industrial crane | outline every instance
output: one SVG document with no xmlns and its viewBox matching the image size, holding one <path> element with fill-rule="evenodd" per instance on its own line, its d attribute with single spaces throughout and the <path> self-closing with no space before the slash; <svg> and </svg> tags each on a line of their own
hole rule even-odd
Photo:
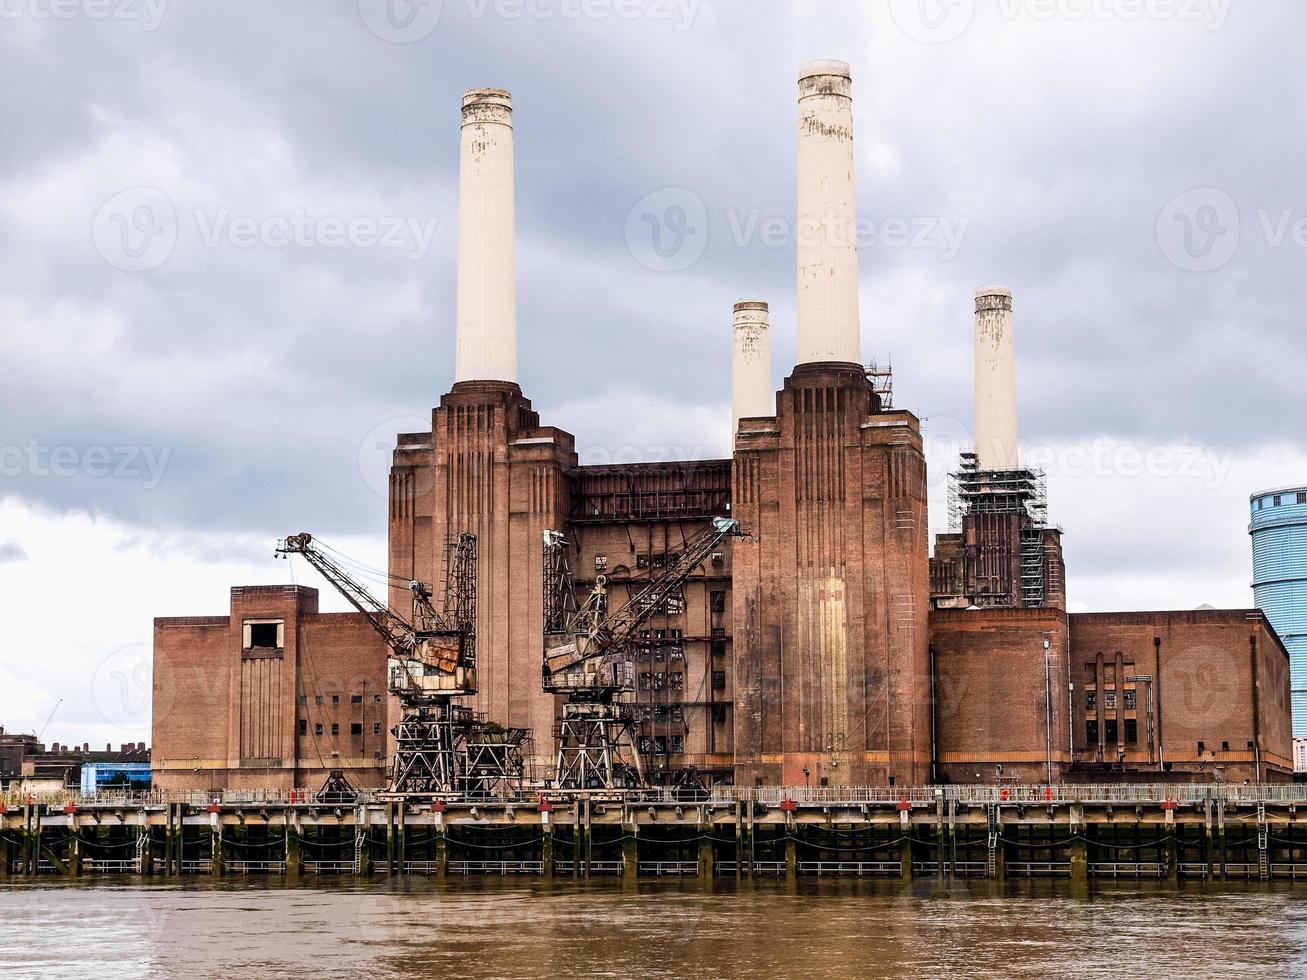
<svg viewBox="0 0 1307 980">
<path fill-rule="evenodd" d="M 586 601 L 577 606 L 563 533 L 552 529 L 544 532 L 544 586 L 545 624 L 543 684 L 545 692 L 565 696 L 559 728 L 555 778 L 559 788 L 617 790 L 642 788 L 648 784 L 636 735 L 635 706 L 620 697 L 633 689 L 634 653 L 640 627 L 682 591 L 683 584 L 725 538 L 745 536 L 738 521 L 720 516 L 690 539 L 681 550 L 667 556 L 666 565 L 619 608 L 610 613 L 607 579 L 600 573 Z"/>
<path fill-rule="evenodd" d="M 511 792 L 522 779 L 521 746 L 530 734 L 523 729 L 506 729 L 486 723 L 455 700 L 476 693 L 475 650 L 477 538 L 472 533 L 460 533 L 453 541 L 442 608 L 434 607 L 431 589 L 417 580 L 408 583 L 412 599 L 412 618 L 404 619 L 374 597 L 308 534 L 290 535 L 277 546 L 278 555 L 300 554 L 362 614 L 389 645 L 388 690 L 401 701 L 401 718 L 394 730 L 396 748 L 389 792 L 397 796 L 448 794 L 495 796 Z"/>
</svg>

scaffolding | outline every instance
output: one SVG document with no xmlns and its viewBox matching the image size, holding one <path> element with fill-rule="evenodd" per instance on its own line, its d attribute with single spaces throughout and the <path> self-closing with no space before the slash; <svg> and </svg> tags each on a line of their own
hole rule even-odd
<svg viewBox="0 0 1307 980">
<path fill-rule="evenodd" d="M 1044 554 L 1045 533 L 1048 529 L 1046 478 L 1043 471 L 1024 469 L 998 471 L 980 470 L 975 452 L 965 451 L 960 454 L 959 467 L 949 475 L 949 497 L 948 502 L 950 531 L 961 534 L 967 516 L 977 514 L 1020 514 L 1020 590 L 1023 607 L 1039 606 L 1044 603 L 1047 591 Z"/>
</svg>

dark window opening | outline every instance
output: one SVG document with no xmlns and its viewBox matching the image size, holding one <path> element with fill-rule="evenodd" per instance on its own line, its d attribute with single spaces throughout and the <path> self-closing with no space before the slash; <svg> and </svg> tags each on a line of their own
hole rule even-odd
<svg viewBox="0 0 1307 980">
<path fill-rule="evenodd" d="M 1117 722 L 1114 720 L 1107 720 L 1105 724 L 1105 740 L 1109 743 L 1114 743 L 1118 742 L 1118 729 Z"/>
<path fill-rule="evenodd" d="M 1296 503 L 1301 505 L 1302 504 L 1307 504 L 1307 491 L 1305 491 L 1296 493 Z"/>
<path fill-rule="evenodd" d="M 725 609 L 725 591 L 715 591 L 711 593 L 711 609 L 715 612 L 723 612 Z"/>
<path fill-rule="evenodd" d="M 724 657 L 726 652 L 725 640 L 715 639 L 711 641 L 711 655 L 715 657 Z"/>
<path fill-rule="evenodd" d="M 250 649 L 274 649 L 278 647 L 278 623 L 253 623 L 249 625 L 250 633 Z"/>
<path fill-rule="evenodd" d="M 331 702 L 334 706 L 340 704 L 340 694 L 333 694 L 331 697 Z"/>
<path fill-rule="evenodd" d="M 1222 740 L 1222 751 L 1229 751 L 1230 747 L 1228 740 Z"/>
<path fill-rule="evenodd" d="M 334 737 L 339 735 L 339 723 L 332 723 L 331 728 L 331 733 Z"/>
<path fill-rule="evenodd" d="M 712 710 L 714 723 L 720 724 L 725 723 L 727 716 L 727 706 L 724 704 L 714 704 Z"/>
<path fill-rule="evenodd" d="M 1097 708 L 1097 692 L 1093 690 L 1086 692 L 1085 707 L 1086 711 L 1095 711 Z"/>
<path fill-rule="evenodd" d="M 352 694 L 351 697 L 351 704 L 361 704 L 363 701 L 363 694 Z"/>
<path fill-rule="evenodd" d="M 715 691 L 724 691 L 727 685 L 726 680 L 726 672 L 721 670 L 714 670 L 712 673 L 712 689 Z"/>
<path fill-rule="evenodd" d="M 1205 750 L 1205 743 L 1202 741 L 1197 741 L 1197 752 L 1201 755 Z"/>
<path fill-rule="evenodd" d="M 380 735 L 382 730 L 381 723 L 374 723 L 372 731 L 374 735 Z"/>
<path fill-rule="evenodd" d="M 300 736 L 307 736 L 307 720 L 301 719 L 298 723 L 298 732 Z"/>
<path fill-rule="evenodd" d="M 324 704 L 324 699 L 323 695 L 319 694 L 315 696 L 315 704 L 320 706 Z"/>
<path fill-rule="evenodd" d="M 1098 743 L 1099 727 L 1098 722 L 1091 720 L 1086 723 L 1086 733 L 1087 743 L 1094 744 Z"/>
<path fill-rule="evenodd" d="M 1128 743 L 1135 743 L 1137 740 L 1137 721 L 1134 719 L 1126 719 L 1125 724 L 1125 741 Z"/>
<path fill-rule="evenodd" d="M 360 736 L 363 734 L 363 727 L 362 723 L 351 723 L 351 735 Z"/>
<path fill-rule="evenodd" d="M 322 723 L 315 723 L 315 735 L 321 736 L 323 733 L 323 727 Z"/>
<path fill-rule="evenodd" d="M 1136 692 L 1133 690 L 1128 690 L 1124 692 L 1124 706 L 1125 710 L 1134 710 L 1136 707 Z"/>
</svg>

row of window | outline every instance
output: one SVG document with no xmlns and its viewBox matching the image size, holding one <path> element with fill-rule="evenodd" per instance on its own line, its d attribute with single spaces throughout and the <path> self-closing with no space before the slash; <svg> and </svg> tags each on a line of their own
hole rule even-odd
<svg viewBox="0 0 1307 980">
<path fill-rule="evenodd" d="M 1133 690 L 1127 690 L 1122 693 L 1123 710 L 1135 710 L 1137 705 L 1137 693 Z M 1114 710 L 1117 706 L 1117 692 L 1110 690 L 1103 693 L 1103 710 Z M 1086 711 L 1095 711 L 1098 707 L 1098 692 L 1094 690 L 1086 691 L 1085 706 Z"/>
<path fill-rule="evenodd" d="M 1270 498 L 1270 506 L 1275 507 L 1283 506 L 1283 494 L 1275 494 Z M 1307 491 L 1298 491 L 1296 494 L 1296 503 L 1300 505 L 1307 504 Z M 1265 509 L 1267 502 L 1267 498 L 1262 498 L 1257 501 L 1257 509 L 1261 510 Z"/>
<path fill-rule="evenodd" d="M 683 735 L 672 735 L 666 736 L 658 735 L 656 736 L 641 736 L 639 742 L 641 751 L 646 754 L 679 754 L 685 752 L 685 739 Z"/>
<path fill-rule="evenodd" d="M 1116 720 L 1105 720 L 1104 725 L 1104 743 L 1113 744 L 1118 742 L 1118 726 Z M 1124 742 L 1129 744 L 1137 742 L 1137 723 L 1135 719 L 1126 719 L 1124 726 Z M 1097 744 L 1099 737 L 1099 721 L 1091 720 L 1086 723 L 1086 732 L 1087 742 L 1091 745 Z"/>
<path fill-rule="evenodd" d="M 326 704 L 326 698 L 329 697 L 331 705 L 338 705 L 342 703 L 342 695 L 335 693 L 328 696 L 321 694 L 315 695 L 314 703 L 320 706 Z M 361 694 L 350 694 L 349 703 L 357 705 L 364 703 L 365 696 Z M 382 694 L 375 694 L 370 697 L 373 704 L 381 704 L 383 699 Z M 300 694 L 297 699 L 297 703 L 301 706 L 307 705 L 307 695 Z"/>
<path fill-rule="evenodd" d="M 364 731 L 364 724 L 356 722 L 350 725 L 350 734 L 354 736 L 362 736 Z M 300 736 L 308 736 L 308 722 L 302 718 L 298 724 Z M 341 727 L 339 723 L 331 723 L 329 727 L 331 736 L 339 736 Z M 325 734 L 324 723 L 316 723 L 314 727 L 314 735 L 321 736 Z M 382 724 L 378 722 L 372 724 L 372 735 L 382 735 Z"/>
</svg>

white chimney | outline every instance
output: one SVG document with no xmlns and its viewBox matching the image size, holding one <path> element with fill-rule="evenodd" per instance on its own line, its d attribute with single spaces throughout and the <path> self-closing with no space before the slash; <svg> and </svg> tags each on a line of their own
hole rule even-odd
<svg viewBox="0 0 1307 980">
<path fill-rule="evenodd" d="M 1015 364 L 1014 359 L 1012 296 L 1010 289 L 1004 286 L 985 286 L 976 291 L 975 320 L 975 436 L 978 468 L 983 471 L 1010 471 L 1018 468 Z"/>
<path fill-rule="evenodd" d="M 735 304 L 733 318 L 732 411 L 732 446 L 738 431 L 739 419 L 749 417 L 763 417 L 773 415 L 770 369 L 770 344 L 768 303 L 760 301 L 743 301 Z"/>
<path fill-rule="evenodd" d="M 850 66 L 843 62 L 823 60 L 804 64 L 799 79 L 799 105 L 797 245 L 797 363 L 829 361 L 861 363 L 860 346 L 856 206 Z"/>
<path fill-rule="evenodd" d="M 511 95 L 502 89 L 471 89 L 463 95 L 459 185 L 459 243 L 457 292 L 456 381 L 488 380 L 517 382 L 517 334 L 516 330 L 514 174 Z"/>
</svg>

